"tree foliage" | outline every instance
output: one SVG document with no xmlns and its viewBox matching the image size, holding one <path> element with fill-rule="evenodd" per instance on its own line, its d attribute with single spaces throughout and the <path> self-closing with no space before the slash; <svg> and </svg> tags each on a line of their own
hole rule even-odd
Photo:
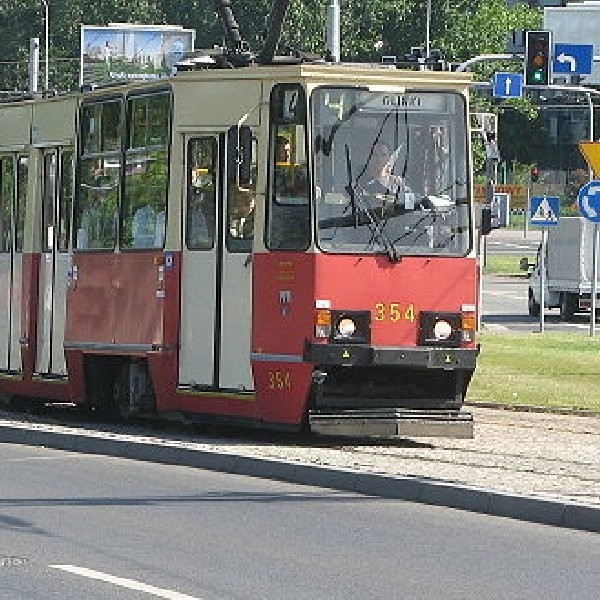
<svg viewBox="0 0 600 600">
<path fill-rule="evenodd" d="M 50 77 L 51 87 L 73 87 L 78 79 L 81 25 L 106 25 L 113 22 L 125 22 L 145 24 L 174 24 L 196 29 L 196 47 L 212 47 L 223 42 L 224 31 L 217 14 L 214 0 L 139 0 L 133 3 L 128 0 L 97 0 L 93 4 L 83 0 L 47 0 L 49 12 Z M 520 4 L 508 9 L 505 0 L 446 0 L 442 2 L 432 2 L 430 33 L 431 47 L 441 48 L 448 60 L 461 61 L 479 54 L 504 51 L 506 34 L 510 29 L 540 27 L 541 11 Z M 343 60 L 354 61 L 378 60 L 383 53 L 403 57 L 414 46 L 423 46 L 426 39 L 426 2 L 414 0 L 341 0 L 341 51 Z M 44 49 L 44 0 L 5 0 L 0 6 L 0 89 L 25 89 L 27 82 L 27 65 L 30 37 L 39 37 Z M 324 54 L 328 0 L 291 0 L 278 51 L 283 52 L 296 51 Z M 242 35 L 253 51 L 259 51 L 263 43 L 266 19 L 273 0 L 255 0 L 251 3 L 234 0 L 231 4 Z M 485 76 L 494 66 L 487 65 L 480 69 Z"/>
</svg>

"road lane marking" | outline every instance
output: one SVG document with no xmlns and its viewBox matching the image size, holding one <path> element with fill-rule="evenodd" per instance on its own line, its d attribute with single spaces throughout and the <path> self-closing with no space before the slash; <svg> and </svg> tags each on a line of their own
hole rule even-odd
<svg viewBox="0 0 600 600">
<path fill-rule="evenodd" d="M 506 291 L 489 291 L 484 290 L 482 295 L 488 296 L 503 297 L 512 299 L 517 300 L 521 300 L 525 301 L 526 297 L 524 294 L 518 295 L 514 292 Z"/>
<path fill-rule="evenodd" d="M 72 460 L 79 457 L 46 456 L 27 456 L 29 457 L 15 458 L 9 458 L 1 459 L 1 462 L 18 462 L 41 461 L 57 461 Z"/>
<path fill-rule="evenodd" d="M 150 594 L 162 598 L 170 600 L 203 600 L 200 598 L 194 597 L 167 589 L 160 588 L 130 579 L 118 577 L 98 571 L 72 565 L 49 565 L 50 568 L 56 569 L 64 571 L 87 578 L 101 581 L 125 588 Z"/>
<path fill-rule="evenodd" d="M 495 242 L 489 241 L 489 246 L 493 246 L 504 247 L 514 249 L 531 251 L 535 251 L 537 247 L 537 244 L 531 245 L 527 245 L 512 243 Z"/>
</svg>

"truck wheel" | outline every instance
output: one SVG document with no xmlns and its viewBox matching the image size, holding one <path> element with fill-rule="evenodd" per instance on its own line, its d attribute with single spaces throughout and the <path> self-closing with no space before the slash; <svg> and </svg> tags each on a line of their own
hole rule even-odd
<svg viewBox="0 0 600 600">
<path fill-rule="evenodd" d="M 533 317 L 538 317 L 540 313 L 540 307 L 539 303 L 535 302 L 531 288 L 528 293 L 528 314 Z"/>
<path fill-rule="evenodd" d="M 573 294 L 566 292 L 562 292 L 560 298 L 560 317 L 562 321 L 567 321 L 571 320 L 577 308 L 577 296 Z"/>
</svg>

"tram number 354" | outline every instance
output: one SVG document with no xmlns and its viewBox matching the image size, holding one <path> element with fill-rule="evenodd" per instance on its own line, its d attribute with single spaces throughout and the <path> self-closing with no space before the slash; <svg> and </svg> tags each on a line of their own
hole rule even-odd
<svg viewBox="0 0 600 600">
<path fill-rule="evenodd" d="M 415 307 L 413 303 L 404 306 L 398 303 L 375 303 L 375 321 L 386 321 L 397 322 L 403 320 L 414 322 L 416 317 Z"/>
<path fill-rule="evenodd" d="M 268 371 L 268 388 L 272 390 L 291 390 L 291 376 L 289 372 L 285 371 L 276 370 L 274 371 Z"/>
</svg>

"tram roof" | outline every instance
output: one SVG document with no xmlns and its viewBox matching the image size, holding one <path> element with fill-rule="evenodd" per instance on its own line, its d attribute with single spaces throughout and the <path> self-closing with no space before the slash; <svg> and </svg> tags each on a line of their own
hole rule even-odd
<svg viewBox="0 0 600 600">
<path fill-rule="evenodd" d="M 363 81 L 396 81 L 400 79 L 410 84 L 414 81 L 415 85 L 422 84 L 434 84 L 468 85 L 472 79 L 472 73 L 441 71 L 421 71 L 397 68 L 393 65 L 378 63 L 356 63 L 305 62 L 297 64 L 287 64 L 251 65 L 247 67 L 232 69 L 201 69 L 181 72 L 170 79 L 176 81 L 213 79 L 296 79 L 329 81 L 355 79 Z"/>
<path fill-rule="evenodd" d="M 232 69 L 214 68 L 201 68 L 179 72 L 172 76 L 156 80 L 139 80 L 112 82 L 72 92 L 44 94 L 13 93 L 0 96 L 0 105 L 21 102 L 62 100 L 67 96 L 83 96 L 136 89 L 155 88 L 162 84 L 175 86 L 179 83 L 210 81 L 234 81 L 253 80 L 276 81 L 304 81 L 317 84 L 370 85 L 399 85 L 411 87 L 467 88 L 472 80 L 472 74 L 465 72 L 433 71 L 429 70 L 423 71 L 397 68 L 393 65 L 377 63 L 350 63 L 305 62 L 296 64 L 286 64 L 252 65 Z"/>
</svg>

